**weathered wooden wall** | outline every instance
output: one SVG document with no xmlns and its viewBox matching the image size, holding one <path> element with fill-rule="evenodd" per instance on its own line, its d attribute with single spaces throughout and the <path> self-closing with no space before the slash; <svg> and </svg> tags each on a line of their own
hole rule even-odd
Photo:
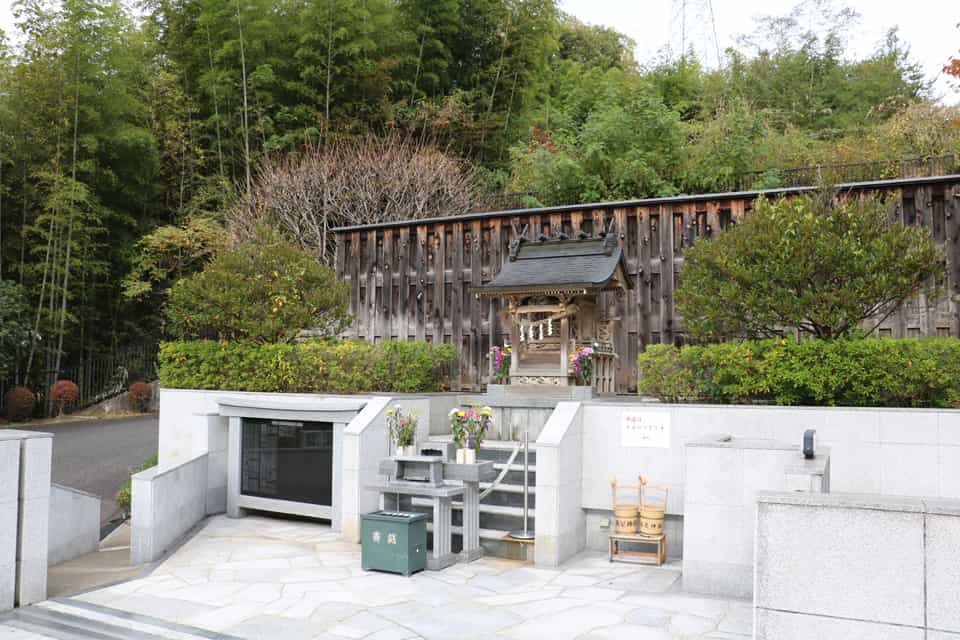
<svg viewBox="0 0 960 640">
<path fill-rule="evenodd" d="M 636 286 L 628 292 L 602 294 L 600 319 L 617 319 L 618 389 L 624 391 L 635 388 L 637 355 L 647 344 L 682 342 L 682 324 L 674 308 L 674 294 L 683 265 L 685 248 L 698 239 L 713 237 L 732 221 L 747 215 L 759 191 L 541 209 L 517 210 L 337 229 L 336 271 L 351 284 L 351 310 L 355 318 L 347 335 L 372 341 L 395 339 L 452 342 L 460 348 L 461 361 L 454 375 L 454 387 L 474 390 L 486 382 L 490 347 L 503 344 L 506 334 L 498 316 L 498 301 L 477 300 L 470 289 L 495 277 L 506 257 L 515 229 L 530 225 L 530 237 L 594 231 L 612 217 L 626 257 L 627 269 Z M 958 242 L 960 235 L 960 175 L 842 185 L 853 193 L 882 192 L 892 195 L 891 217 L 903 224 L 931 227 L 935 241 L 944 245 L 949 263 L 948 297 L 933 305 L 919 299 L 907 304 L 882 325 L 880 334 L 895 337 L 960 335 L 960 315 L 955 297 L 960 281 Z M 790 195 L 803 189 L 767 191 L 768 196 Z"/>
</svg>

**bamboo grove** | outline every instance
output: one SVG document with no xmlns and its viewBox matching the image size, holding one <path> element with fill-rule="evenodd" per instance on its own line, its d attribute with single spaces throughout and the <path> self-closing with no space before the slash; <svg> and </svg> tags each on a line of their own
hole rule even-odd
<svg viewBox="0 0 960 640">
<path fill-rule="evenodd" d="M 357 136 L 393 134 L 416 138 L 471 166 L 471 175 L 482 194 L 519 194 L 520 204 L 543 205 L 715 191 L 741 186 L 777 187 L 783 170 L 793 166 L 960 153 L 956 111 L 941 106 L 895 31 L 864 59 L 853 59 L 843 46 L 857 16 L 822 0 L 812 0 L 786 16 L 764 18 L 742 29 L 747 35 L 718 68 L 705 69 L 692 55 L 666 51 L 651 61 L 634 59 L 635 43 L 612 29 L 587 25 L 562 12 L 554 0 L 16 0 L 16 30 L 0 39 L 0 282 L 0 378 L 40 386 L 66 367 L 105 353 L 156 342 L 162 333 L 156 299 L 124 286 L 151 248 L 177 256 L 171 277 L 198 267 L 223 242 L 215 228 L 253 187 L 263 164 Z"/>
</svg>

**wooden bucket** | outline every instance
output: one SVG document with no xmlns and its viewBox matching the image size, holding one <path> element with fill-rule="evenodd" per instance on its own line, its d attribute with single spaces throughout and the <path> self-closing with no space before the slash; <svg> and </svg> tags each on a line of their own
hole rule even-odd
<svg viewBox="0 0 960 640">
<path fill-rule="evenodd" d="M 635 504 L 623 504 L 614 504 L 615 528 L 616 533 L 637 533 L 639 507 Z"/>
<path fill-rule="evenodd" d="M 657 536 L 663 534 L 667 495 L 667 487 L 644 485 L 641 488 L 641 502 L 639 514 L 639 532 L 644 535 Z"/>
</svg>

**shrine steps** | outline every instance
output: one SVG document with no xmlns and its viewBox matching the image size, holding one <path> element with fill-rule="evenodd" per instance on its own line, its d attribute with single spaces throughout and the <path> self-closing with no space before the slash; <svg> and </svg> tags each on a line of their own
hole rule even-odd
<svg viewBox="0 0 960 640">
<path fill-rule="evenodd" d="M 480 542 L 486 553 L 492 556 L 521 560 L 533 560 L 533 546 L 530 541 L 520 542 L 509 537 L 509 532 L 523 529 L 523 455 L 522 448 L 512 463 L 508 465 L 511 456 L 518 443 L 510 440 L 489 440 L 484 442 L 478 455 L 478 459 L 493 461 L 497 474 L 506 469 L 504 479 L 482 499 L 479 508 Z M 531 529 L 534 525 L 536 498 L 536 446 L 530 442 L 528 481 L 528 522 Z M 458 552 L 462 545 L 462 521 L 463 503 L 457 500 L 452 502 L 453 549 Z M 421 498 L 413 498 L 411 508 L 432 515 L 432 501 Z M 488 490 L 492 482 L 481 483 L 481 491 Z"/>
</svg>

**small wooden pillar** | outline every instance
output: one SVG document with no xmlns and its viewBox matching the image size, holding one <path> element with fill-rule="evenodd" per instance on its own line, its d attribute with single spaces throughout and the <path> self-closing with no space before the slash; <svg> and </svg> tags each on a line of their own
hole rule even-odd
<svg viewBox="0 0 960 640">
<path fill-rule="evenodd" d="M 567 375 L 569 356 L 569 346 L 570 330 L 568 317 L 562 317 L 560 325 L 560 386 L 569 386 L 569 380 Z"/>
</svg>

